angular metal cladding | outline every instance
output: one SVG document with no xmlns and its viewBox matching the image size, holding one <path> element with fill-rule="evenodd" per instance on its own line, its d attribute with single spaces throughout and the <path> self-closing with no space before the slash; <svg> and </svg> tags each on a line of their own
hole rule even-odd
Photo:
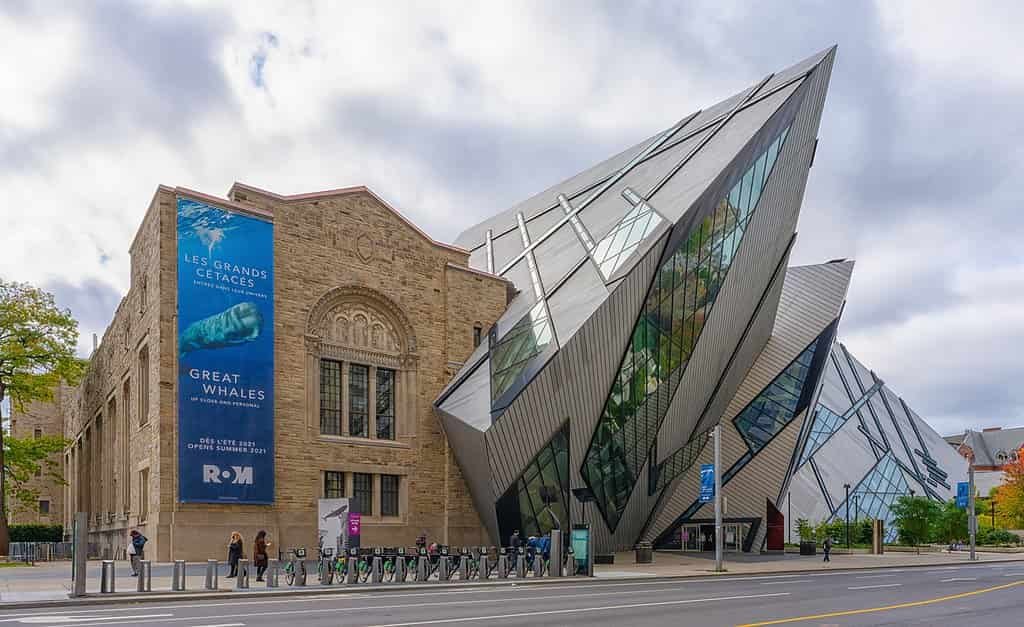
<svg viewBox="0 0 1024 627">
<path fill-rule="evenodd" d="M 181 355 L 198 350 L 223 348 L 256 340 L 263 331 L 264 319 L 257 305 L 251 302 L 241 302 L 227 309 L 191 324 L 181 334 L 179 341 L 179 350 Z"/>
</svg>

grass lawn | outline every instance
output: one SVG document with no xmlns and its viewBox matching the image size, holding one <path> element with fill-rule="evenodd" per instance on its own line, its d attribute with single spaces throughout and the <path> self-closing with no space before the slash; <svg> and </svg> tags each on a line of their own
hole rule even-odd
<svg viewBox="0 0 1024 627">
<path fill-rule="evenodd" d="M 0 562 L 0 568 L 15 567 L 28 566 L 32 565 L 22 562 Z"/>
</svg>

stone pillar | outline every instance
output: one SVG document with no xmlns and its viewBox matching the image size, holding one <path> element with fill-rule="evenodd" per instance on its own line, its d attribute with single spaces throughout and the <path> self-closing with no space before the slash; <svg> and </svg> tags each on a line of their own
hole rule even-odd
<svg viewBox="0 0 1024 627">
<path fill-rule="evenodd" d="M 368 431 L 367 435 L 371 438 L 377 439 L 376 416 L 376 378 L 377 366 L 371 365 L 368 370 L 367 400 L 368 420 Z"/>
<path fill-rule="evenodd" d="M 341 418 L 342 426 L 341 431 L 342 435 L 346 436 L 350 435 L 349 428 L 349 414 L 350 400 L 349 391 L 350 379 L 349 374 L 350 362 L 341 361 L 341 387 L 341 401 L 342 407 Z M 351 494 L 347 490 L 345 494 Z"/>
</svg>

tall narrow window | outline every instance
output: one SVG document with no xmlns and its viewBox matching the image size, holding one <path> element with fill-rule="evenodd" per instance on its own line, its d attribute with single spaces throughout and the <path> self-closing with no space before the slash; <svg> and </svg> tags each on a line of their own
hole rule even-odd
<svg viewBox="0 0 1024 627">
<path fill-rule="evenodd" d="M 353 473 L 353 492 L 352 499 L 350 503 L 352 512 L 362 514 L 368 516 L 372 514 L 373 506 L 373 479 L 371 474 L 361 473 Z"/>
<path fill-rule="evenodd" d="M 144 276 L 141 281 L 140 288 L 140 311 L 144 311 L 147 305 L 147 282 Z"/>
<path fill-rule="evenodd" d="M 149 499 L 149 469 L 146 468 L 140 471 L 139 488 L 139 523 L 143 523 L 148 519 Z"/>
<path fill-rule="evenodd" d="M 378 439 L 395 440 L 395 410 L 394 406 L 395 392 L 394 388 L 396 371 L 384 368 L 378 368 L 376 372 L 376 435 Z"/>
<path fill-rule="evenodd" d="M 50 500 L 41 500 L 38 502 L 39 508 L 39 513 L 43 515 L 49 515 L 50 511 Z"/>
<path fill-rule="evenodd" d="M 369 437 L 368 428 L 368 373 L 369 369 L 366 365 L 351 364 L 349 372 L 349 435 L 355 437 Z"/>
<path fill-rule="evenodd" d="M 400 477 L 395 475 L 381 475 L 381 516 L 399 516 L 399 485 Z"/>
<path fill-rule="evenodd" d="M 117 410 L 116 397 L 110 397 L 108 404 L 106 421 L 108 425 L 108 439 L 107 443 L 109 455 L 109 460 L 107 465 L 104 469 L 107 479 L 108 488 L 106 496 L 105 511 L 109 513 L 115 511 L 115 504 L 119 496 L 118 477 L 115 471 L 120 456 L 117 450 L 117 443 L 120 436 L 121 424 L 117 416 Z"/>
<path fill-rule="evenodd" d="M 342 371 L 340 362 L 328 360 L 321 360 L 320 375 L 320 430 L 322 434 L 335 435 L 341 435 L 342 407 Z"/>
<path fill-rule="evenodd" d="M 474 349 L 480 345 L 482 338 L 482 326 L 474 326 L 473 331 L 473 343 Z"/>
<path fill-rule="evenodd" d="M 149 403 L 149 363 L 148 346 L 144 346 L 139 350 L 138 363 L 138 370 L 139 392 L 138 404 L 139 410 L 139 424 L 142 426 L 148 423 Z"/>
<path fill-rule="evenodd" d="M 36 439 L 40 439 L 42 436 L 42 430 L 38 428 L 36 428 L 33 435 L 35 440 Z"/>
<path fill-rule="evenodd" d="M 336 471 L 326 471 L 324 475 L 324 498 L 342 498 L 345 496 L 344 481 L 344 473 Z"/>
<path fill-rule="evenodd" d="M 122 417 L 121 421 L 123 426 L 122 432 L 124 436 L 122 442 L 122 457 L 121 474 L 124 479 L 121 489 L 121 496 L 122 512 L 127 513 L 130 508 L 130 477 L 131 471 L 130 438 L 131 420 L 130 412 L 131 404 L 131 384 L 130 379 L 126 379 L 123 384 L 121 405 L 122 409 Z"/>
</svg>

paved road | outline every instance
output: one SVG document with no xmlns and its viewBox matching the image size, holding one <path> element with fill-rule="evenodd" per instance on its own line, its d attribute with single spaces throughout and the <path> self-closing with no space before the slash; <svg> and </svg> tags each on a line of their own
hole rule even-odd
<svg viewBox="0 0 1024 627">
<path fill-rule="evenodd" d="M 1007 563 L 885 570 L 761 576 L 723 576 L 689 580 L 603 581 L 510 586 L 497 589 L 419 590 L 290 598 L 269 598 L 98 606 L 80 610 L 50 609 L 11 611 L 0 616 L 0 625 L 75 625 L 79 627 L 126 625 L 150 627 L 241 627 L 274 625 L 411 627 L 415 625 L 567 625 L 608 626 L 797 624 L 802 625 L 925 625 L 967 624 L 978 627 L 1017 624 L 1024 613 L 1024 563 Z"/>
</svg>

